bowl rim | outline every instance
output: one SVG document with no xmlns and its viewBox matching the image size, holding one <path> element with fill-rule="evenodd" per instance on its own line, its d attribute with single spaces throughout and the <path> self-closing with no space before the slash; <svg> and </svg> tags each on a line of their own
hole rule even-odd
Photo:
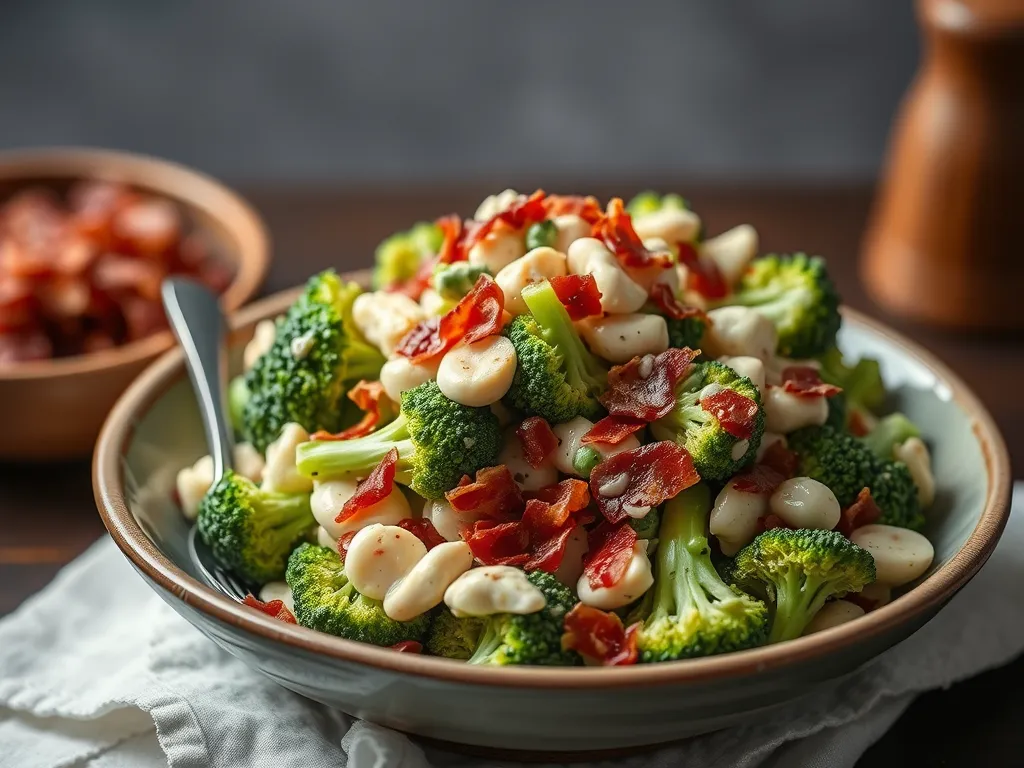
<svg viewBox="0 0 1024 768">
<path fill-rule="evenodd" d="M 193 579 L 171 562 L 145 534 L 126 505 L 121 457 L 132 436 L 139 415 L 185 375 L 180 349 L 170 350 L 146 370 L 122 396 L 108 417 L 98 440 L 93 463 L 94 494 L 99 513 L 114 542 L 154 588 L 159 588 L 208 616 L 296 650 L 398 673 L 453 683 L 520 688 L 604 689 L 695 683 L 753 675 L 790 666 L 840 650 L 914 620 L 947 601 L 974 576 L 990 555 L 1008 519 L 1010 487 L 1009 459 L 1006 446 L 990 414 L 972 392 L 948 367 L 920 346 L 857 311 L 843 307 L 844 320 L 866 328 L 894 344 L 931 371 L 951 391 L 952 399 L 971 417 L 989 477 L 984 509 L 967 541 L 950 560 L 906 594 L 855 621 L 788 642 L 720 655 L 652 665 L 592 668 L 526 667 L 483 668 L 445 659 L 396 652 L 284 623 L 253 611 Z M 233 318 L 232 327 L 236 332 L 283 311 L 297 293 L 293 290 L 273 295 L 244 309 Z M 365 279 L 366 271 L 345 275 L 353 279 Z"/>
<path fill-rule="evenodd" d="M 199 210 L 209 218 L 221 222 L 240 244 L 234 277 L 219 300 L 226 311 L 235 311 L 257 293 L 268 271 L 271 245 L 267 228 L 253 206 L 237 192 L 207 174 L 175 162 L 143 154 L 101 148 L 62 146 L 0 151 L 0 180 L 75 178 L 122 181 L 162 196 L 189 210 Z M 155 357 L 173 346 L 174 340 L 170 331 L 162 331 L 108 350 L 41 361 L 26 362 L 0 370 L 0 381 L 20 381 L 69 377 L 135 365 L 142 360 Z"/>
</svg>

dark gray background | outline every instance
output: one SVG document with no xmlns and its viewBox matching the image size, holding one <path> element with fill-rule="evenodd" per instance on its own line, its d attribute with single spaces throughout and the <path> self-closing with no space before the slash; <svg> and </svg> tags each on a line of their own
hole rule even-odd
<svg viewBox="0 0 1024 768">
<path fill-rule="evenodd" d="M 911 2 L 900 0 L 708 0 L 686 2 L 429 0 L 182 0 L 2 0 L 0 12 L 0 148 L 45 144 L 107 145 L 167 156 L 234 179 L 346 181 L 527 176 L 540 171 L 586 176 L 688 175 L 729 179 L 870 177 L 881 162 L 889 121 L 917 63 L 918 43 Z"/>
</svg>

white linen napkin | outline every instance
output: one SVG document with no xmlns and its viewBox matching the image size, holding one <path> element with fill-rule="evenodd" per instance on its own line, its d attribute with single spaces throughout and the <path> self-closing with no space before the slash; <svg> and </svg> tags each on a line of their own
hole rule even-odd
<svg viewBox="0 0 1024 768">
<path fill-rule="evenodd" d="M 106 537 L 61 572 L 51 585 L 0 623 L 0 766 L 12 768 L 119 768 L 169 765 L 173 768 L 282 766 L 371 768 L 473 768 L 494 763 L 422 746 L 395 731 L 352 719 L 281 688 L 222 651 L 169 609 L 135 574 Z M 1016 484 L 1014 498 L 1016 510 L 997 549 L 981 573 L 929 625 L 852 676 L 826 686 L 809 698 L 753 723 L 602 765 L 626 768 L 695 765 L 710 768 L 798 766 L 840 768 L 851 766 L 895 721 L 919 692 L 948 685 L 1009 661 L 1024 649 L 1024 606 L 1011 589 L 1024 578 L 1024 483 Z M 979 617 L 984 615 L 985 631 L 977 631 Z"/>
</svg>

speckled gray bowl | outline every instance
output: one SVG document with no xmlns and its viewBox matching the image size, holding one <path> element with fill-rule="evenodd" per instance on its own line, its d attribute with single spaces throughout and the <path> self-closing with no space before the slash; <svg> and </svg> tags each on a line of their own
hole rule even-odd
<svg viewBox="0 0 1024 768">
<path fill-rule="evenodd" d="M 916 345 L 849 310 L 840 342 L 845 351 L 879 358 L 896 406 L 922 425 L 933 449 L 939 497 L 926 530 L 938 555 L 928 575 L 892 603 L 854 622 L 795 641 L 722 656 L 657 665 L 616 668 L 482 668 L 355 643 L 272 620 L 200 584 L 192 570 L 186 550 L 187 525 L 170 499 L 176 470 L 205 452 L 199 419 L 178 352 L 167 353 L 134 383 L 112 411 L 98 442 L 93 466 L 98 509 L 112 537 L 142 577 L 172 607 L 223 648 L 287 688 L 369 720 L 436 739 L 482 747 L 552 751 L 609 750 L 665 742 L 739 723 L 813 690 L 819 683 L 848 673 L 921 627 L 976 573 L 992 551 L 1007 517 L 1010 479 L 1006 449 L 988 413 L 952 372 Z M 232 343 L 236 357 L 257 320 L 281 313 L 294 293 L 270 298 L 240 313 Z"/>
</svg>

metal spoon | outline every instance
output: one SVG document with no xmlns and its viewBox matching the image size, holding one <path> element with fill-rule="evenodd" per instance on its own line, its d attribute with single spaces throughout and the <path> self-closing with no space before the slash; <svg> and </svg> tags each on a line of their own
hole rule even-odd
<svg viewBox="0 0 1024 768">
<path fill-rule="evenodd" d="M 184 352 L 186 366 L 197 400 L 207 442 L 214 465 L 215 483 L 232 467 L 233 437 L 228 425 L 226 392 L 227 372 L 227 355 L 224 340 L 226 324 L 215 295 L 203 286 L 193 281 L 181 278 L 169 278 L 162 283 L 162 301 L 172 330 Z M 239 600 L 253 590 L 232 575 L 219 564 L 211 551 L 197 534 L 197 528 L 193 526 L 188 539 L 190 557 L 198 573 L 207 584 Z"/>
</svg>

